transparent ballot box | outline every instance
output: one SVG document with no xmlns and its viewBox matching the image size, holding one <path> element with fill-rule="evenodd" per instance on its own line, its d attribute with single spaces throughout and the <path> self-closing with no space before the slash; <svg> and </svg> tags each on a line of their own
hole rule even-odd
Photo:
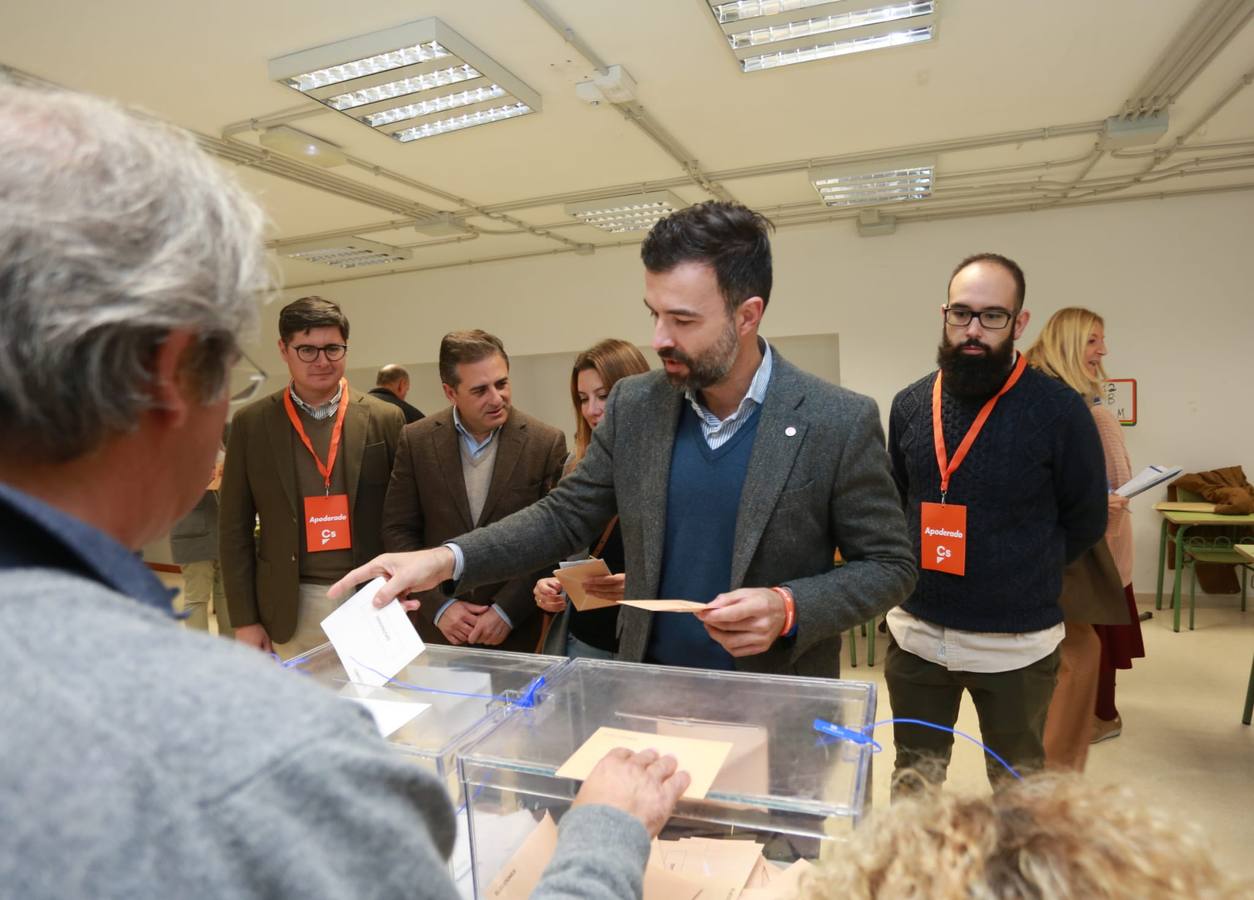
<svg viewBox="0 0 1254 900">
<path fill-rule="evenodd" d="M 459 813 L 458 846 L 450 865 L 455 878 L 465 875 L 470 863 L 456 763 L 457 754 L 464 746 L 521 707 L 538 701 L 553 673 L 569 662 L 565 658 L 491 650 L 431 645 L 381 688 L 352 682 L 329 642 L 285 663 L 285 667 L 304 674 L 349 700 L 364 701 L 385 730 L 399 721 L 404 722 L 385 738 L 396 751 L 440 777 Z M 416 704 L 427 706 L 415 715 L 403 707 Z"/>
<path fill-rule="evenodd" d="M 877 690 L 873 684 L 825 679 L 736 673 L 577 659 L 547 680 L 545 701 L 501 720 L 460 753 L 460 775 L 468 814 L 476 896 L 498 896 L 501 881 L 513 878 L 519 858 L 531 854 L 540 831 L 547 833 L 568 809 L 582 781 L 556 773 L 601 727 L 641 733 L 638 744 L 680 737 L 714 743 L 719 750 L 704 799 L 683 798 L 655 847 L 651 864 L 671 847 L 700 847 L 702 853 L 742 852 L 746 847 L 726 842 L 747 840 L 761 846 L 762 864 L 780 869 L 799 860 L 815 861 L 834 841 L 848 835 L 868 806 L 872 746 L 855 741 L 834 739 L 815 731 L 815 719 L 858 732 L 874 723 Z"/>
</svg>

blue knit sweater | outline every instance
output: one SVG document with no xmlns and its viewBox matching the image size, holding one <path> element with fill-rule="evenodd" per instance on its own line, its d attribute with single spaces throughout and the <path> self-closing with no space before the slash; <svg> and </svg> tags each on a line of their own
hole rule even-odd
<svg viewBox="0 0 1254 900">
<path fill-rule="evenodd" d="M 1029 368 L 999 403 L 961 466 L 951 478 L 947 503 L 967 505 L 966 573 L 963 577 L 922 569 L 915 590 L 902 607 L 912 615 L 944 627 L 980 632 L 1023 633 L 1049 628 L 1063 620 L 1058 602 L 1064 566 L 1104 536 L 1107 512 L 1105 463 L 1101 443 L 1091 415 L 1079 394 L 1064 384 Z M 920 503 L 940 501 L 940 476 L 933 443 L 931 401 L 935 372 L 899 392 L 892 404 L 888 437 L 894 477 L 901 493 L 916 559 L 920 550 Z M 945 442 L 951 460 L 984 401 L 961 401 L 945 392 L 942 405 Z"/>
<path fill-rule="evenodd" d="M 685 403 L 672 452 L 667 501 L 666 526 L 660 587 L 660 598 L 708 602 L 730 589 L 732 563 L 740 499 L 759 419 L 757 410 L 725 445 L 711 451 L 692 407 Z M 700 621 L 693 615 L 662 613 L 654 615 L 647 658 L 664 664 L 729 670 L 734 668 L 733 657 L 709 635 Z"/>
</svg>

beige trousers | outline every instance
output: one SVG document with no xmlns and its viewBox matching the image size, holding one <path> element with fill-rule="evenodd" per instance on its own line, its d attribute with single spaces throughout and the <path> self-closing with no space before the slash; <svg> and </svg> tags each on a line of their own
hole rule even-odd
<svg viewBox="0 0 1254 900">
<path fill-rule="evenodd" d="M 290 640 L 283 643 L 273 642 L 273 651 L 286 661 L 328 641 L 321 627 L 321 622 L 340 605 L 339 601 L 332 601 L 327 596 L 328 585 L 301 582 L 299 586 L 299 602 L 296 629 Z"/>
<path fill-rule="evenodd" d="M 1044 743 L 1047 769 L 1083 771 L 1086 763 L 1093 727 L 1101 654 L 1100 641 L 1092 625 L 1067 622 L 1065 637 L 1060 646 L 1060 662 L 1055 690 L 1048 710 L 1044 734 Z"/>
<path fill-rule="evenodd" d="M 220 566 L 217 560 L 206 560 L 183 564 L 181 568 L 184 582 L 182 594 L 182 610 L 188 613 L 185 623 L 187 628 L 203 631 L 209 631 L 209 616 L 211 602 L 218 620 L 219 634 L 230 635 L 231 631 L 227 617 L 225 597 Z"/>
</svg>

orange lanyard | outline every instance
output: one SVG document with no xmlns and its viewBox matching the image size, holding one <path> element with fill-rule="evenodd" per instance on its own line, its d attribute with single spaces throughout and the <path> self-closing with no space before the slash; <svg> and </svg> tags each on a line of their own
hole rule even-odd
<svg viewBox="0 0 1254 900">
<path fill-rule="evenodd" d="M 331 437 L 328 459 L 325 465 L 318 456 L 301 422 L 291 397 L 290 387 L 284 391 L 284 404 L 289 420 L 306 448 L 314 458 L 319 473 L 323 476 L 327 494 L 329 495 L 329 487 L 338 451 L 345 416 L 349 399 L 346 379 L 340 379 L 340 401 Z"/>
<path fill-rule="evenodd" d="M 953 460 L 949 461 L 945 445 L 942 420 L 942 372 L 938 371 L 934 384 L 932 402 L 933 435 L 937 462 L 941 477 L 941 502 L 944 503 L 951 477 L 963 462 L 1000 398 L 1013 388 L 1026 368 L 1026 359 L 1021 353 L 1017 364 L 1001 389 L 985 403 L 956 451 Z"/>
</svg>

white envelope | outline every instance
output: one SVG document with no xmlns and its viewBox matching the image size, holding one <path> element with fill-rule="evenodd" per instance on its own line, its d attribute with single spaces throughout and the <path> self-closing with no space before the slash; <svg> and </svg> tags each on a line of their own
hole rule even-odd
<svg viewBox="0 0 1254 900">
<path fill-rule="evenodd" d="M 379 576 L 346 601 L 320 623 L 351 681 L 380 687 L 423 652 L 425 646 L 399 602 L 394 600 L 380 610 L 373 607 L 373 599 L 386 580 Z"/>
</svg>

